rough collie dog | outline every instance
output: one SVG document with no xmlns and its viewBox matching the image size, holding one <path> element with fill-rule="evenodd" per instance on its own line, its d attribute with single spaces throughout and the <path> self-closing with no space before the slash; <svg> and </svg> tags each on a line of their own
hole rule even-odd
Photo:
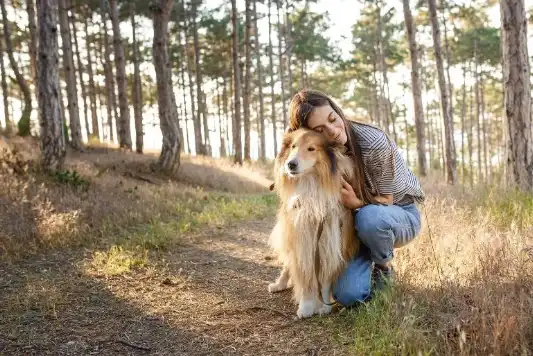
<svg viewBox="0 0 533 356">
<path fill-rule="evenodd" d="M 359 245 L 356 235 L 351 211 L 345 208 L 341 200 L 341 177 L 351 183 L 353 176 L 353 170 L 350 159 L 344 155 L 344 147 L 328 143 L 322 135 L 307 129 L 299 129 L 284 136 L 282 148 L 275 161 L 274 174 L 274 188 L 280 200 L 276 224 L 269 237 L 269 244 L 275 252 L 283 266 L 281 273 L 276 282 L 269 285 L 268 290 L 273 293 L 286 289 L 292 284 L 293 290 L 293 300 L 299 304 L 297 312 L 298 318 L 305 318 L 313 315 L 331 313 L 330 290 L 332 285 L 342 271 L 347 261 L 357 252 Z"/>
</svg>

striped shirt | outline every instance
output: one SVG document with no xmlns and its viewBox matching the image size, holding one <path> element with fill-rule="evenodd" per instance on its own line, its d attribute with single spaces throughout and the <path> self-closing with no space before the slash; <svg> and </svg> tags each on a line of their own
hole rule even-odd
<svg viewBox="0 0 533 356">
<path fill-rule="evenodd" d="M 361 151 L 364 167 L 365 180 L 368 187 L 373 195 L 384 195 L 393 194 L 393 204 L 403 205 L 415 202 L 423 202 L 426 197 L 418 180 L 409 168 L 400 153 L 395 143 L 381 130 L 372 126 L 362 123 L 350 122 L 352 128 L 355 132 Z"/>
</svg>

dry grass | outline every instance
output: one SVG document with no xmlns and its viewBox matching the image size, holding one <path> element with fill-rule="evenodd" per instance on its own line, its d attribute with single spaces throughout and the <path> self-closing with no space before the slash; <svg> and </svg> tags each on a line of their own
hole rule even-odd
<svg viewBox="0 0 533 356">
<path fill-rule="evenodd" d="M 265 240 L 271 228 L 276 201 L 268 191 L 270 164 L 233 167 L 230 161 L 184 157 L 179 180 L 169 180 L 150 171 L 155 155 L 126 154 L 100 147 L 83 154 L 69 153 L 67 164 L 70 174 L 44 176 L 19 160 L 0 163 L 0 278 L 0 345 L 6 340 L 8 354 L 53 354 L 65 347 L 77 355 L 105 349 L 105 354 L 124 354 L 133 350 L 109 344 L 109 337 L 120 330 L 138 338 L 137 344 L 151 343 L 157 354 L 260 354 L 328 353 L 378 355 L 430 355 L 533 355 L 533 196 L 484 187 L 470 188 L 447 186 L 434 177 L 423 181 L 429 199 L 421 208 L 424 225 L 420 236 L 411 244 L 396 251 L 397 286 L 361 308 L 293 324 L 284 317 L 295 311 L 288 294 L 269 296 L 265 285 L 276 277 L 278 269 L 268 256 Z M 35 158 L 36 142 L 14 139 L 24 159 Z"/>
</svg>

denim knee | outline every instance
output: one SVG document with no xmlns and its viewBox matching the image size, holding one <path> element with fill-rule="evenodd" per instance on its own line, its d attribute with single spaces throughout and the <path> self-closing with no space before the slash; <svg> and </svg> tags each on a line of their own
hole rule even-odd
<svg viewBox="0 0 533 356">
<path fill-rule="evenodd" d="M 348 263 L 345 269 L 336 282 L 333 287 L 333 296 L 336 301 L 346 307 L 349 307 L 365 301 L 369 298 L 371 291 L 371 284 L 372 262 L 364 247 L 362 252 L 360 253 Z"/>
<path fill-rule="evenodd" d="M 372 260 L 377 263 L 384 263 L 391 259 L 393 254 L 394 236 L 391 228 L 391 224 L 389 220 L 386 212 L 382 206 L 374 205 L 367 205 L 359 210 L 355 217 L 355 223 L 358 237 L 362 243 L 370 249 Z"/>
</svg>

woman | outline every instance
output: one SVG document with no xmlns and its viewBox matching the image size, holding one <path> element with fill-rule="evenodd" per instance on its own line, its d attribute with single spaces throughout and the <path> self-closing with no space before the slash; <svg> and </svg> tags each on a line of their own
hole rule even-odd
<svg viewBox="0 0 533 356">
<path fill-rule="evenodd" d="M 406 165 L 396 146 L 383 131 L 370 125 L 347 121 L 342 111 L 326 94 L 312 90 L 302 90 L 293 97 L 289 109 L 289 131 L 305 127 L 321 133 L 331 142 L 344 144 L 354 163 L 355 178 L 353 182 L 344 181 L 341 193 L 344 206 L 354 211 L 355 224 L 361 244 L 360 253 L 350 261 L 334 287 L 333 294 L 336 301 L 345 306 L 351 306 L 368 299 L 371 295 L 372 278 L 376 289 L 380 289 L 393 278 L 393 269 L 391 263 L 393 256 L 393 249 L 407 244 L 418 235 L 421 225 L 420 212 L 415 204 L 424 200 L 424 193 L 417 179 Z"/>
</svg>

